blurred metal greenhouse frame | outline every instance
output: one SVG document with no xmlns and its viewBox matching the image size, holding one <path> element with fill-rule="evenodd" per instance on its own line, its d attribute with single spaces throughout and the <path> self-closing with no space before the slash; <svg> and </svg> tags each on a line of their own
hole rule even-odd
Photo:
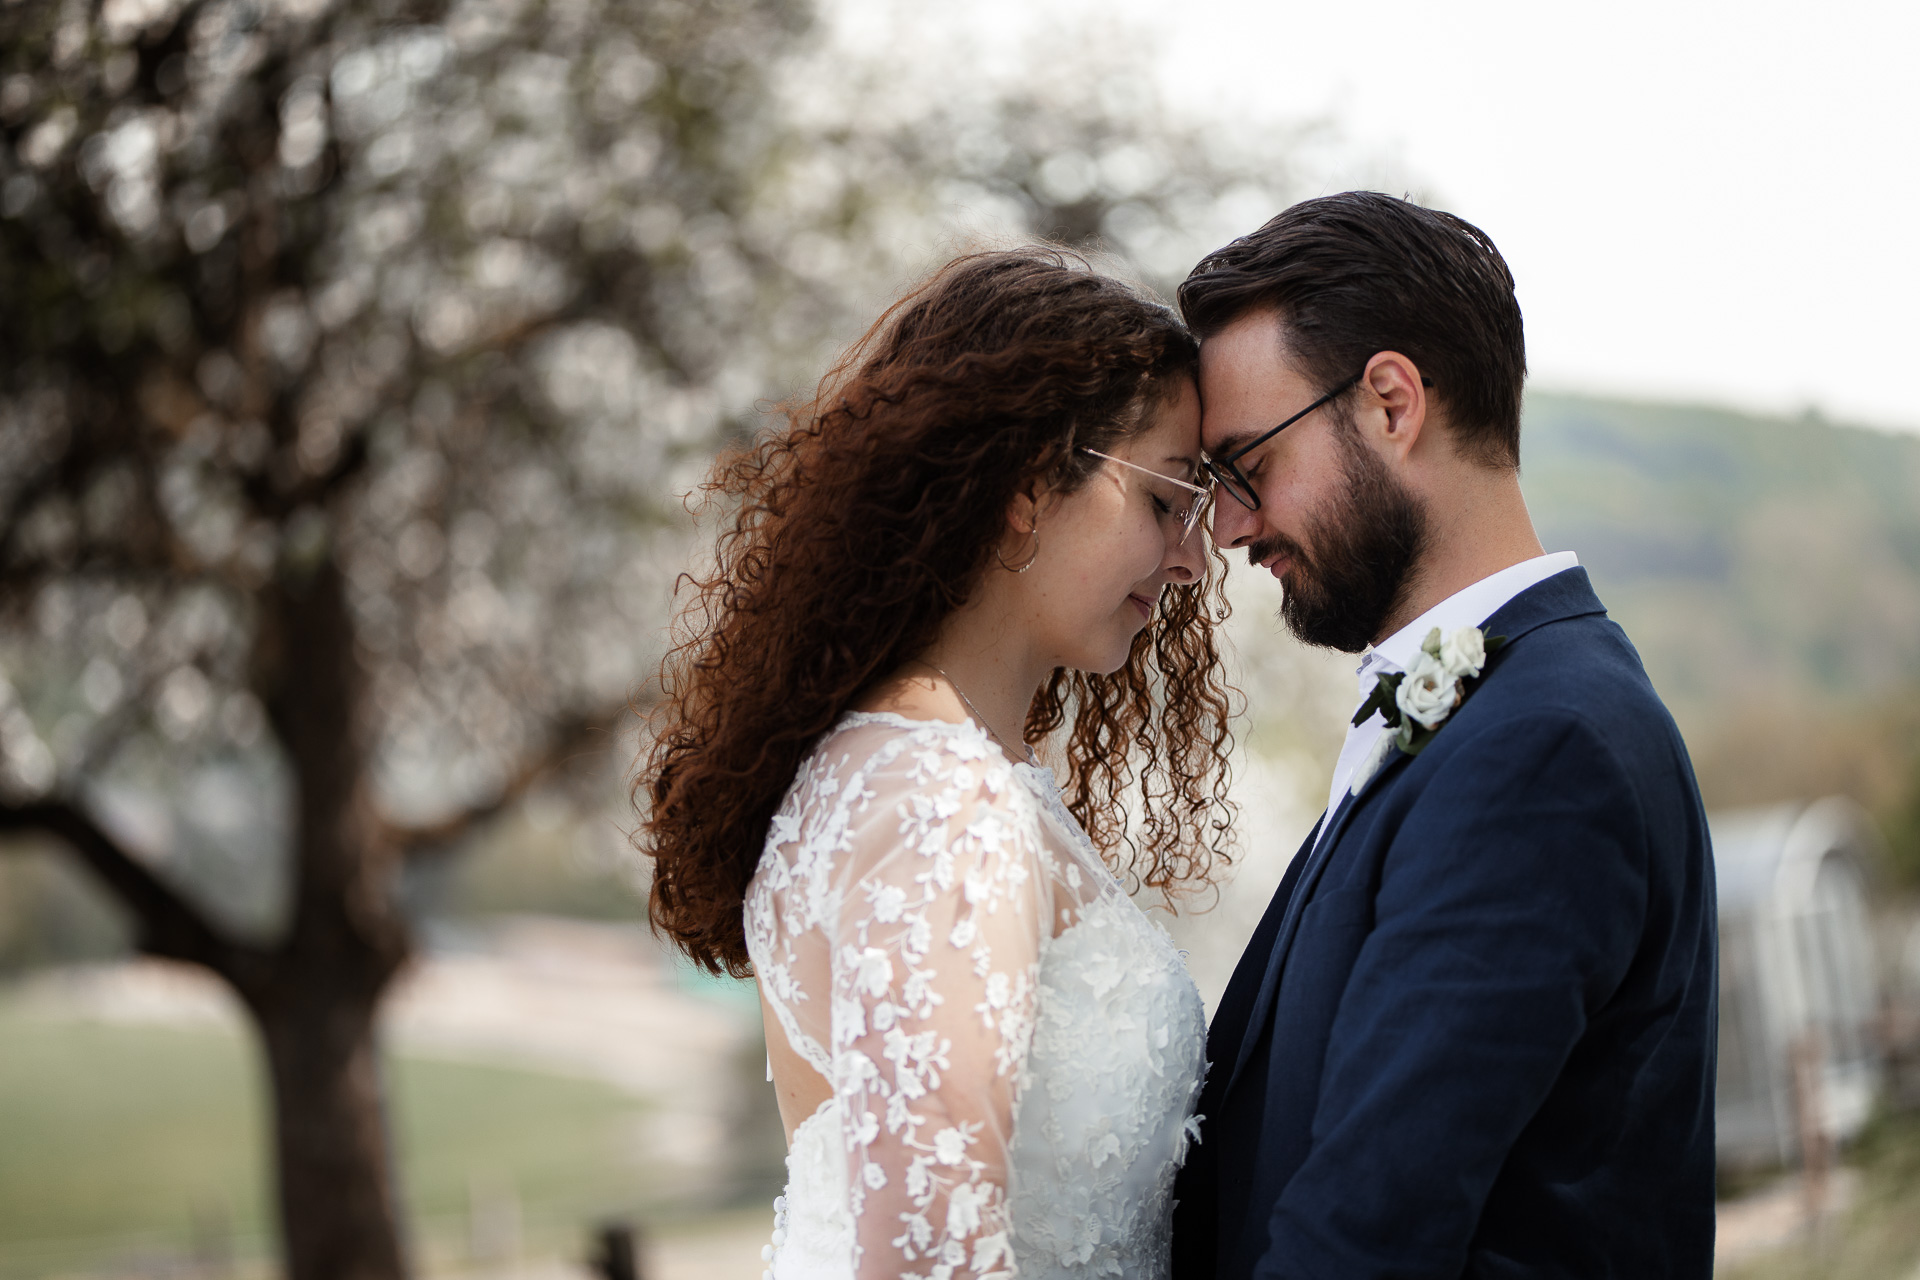
<svg viewBox="0 0 1920 1280">
<path fill-rule="evenodd" d="M 1824 1150 L 1857 1134 L 1871 1114 L 1886 1065 L 1879 1030 L 1883 1001 L 1868 904 L 1881 839 L 1869 816 L 1853 801 L 1835 795 L 1810 803 L 1719 813 L 1710 818 L 1719 896 L 1721 995 L 1716 1117 L 1721 1164 L 1736 1167 L 1825 1162 Z"/>
</svg>

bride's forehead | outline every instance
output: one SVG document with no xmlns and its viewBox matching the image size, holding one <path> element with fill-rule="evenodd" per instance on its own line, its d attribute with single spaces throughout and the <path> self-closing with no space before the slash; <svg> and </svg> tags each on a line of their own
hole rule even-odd
<svg viewBox="0 0 1920 1280">
<path fill-rule="evenodd" d="M 1112 452 L 1133 462 L 1159 467 L 1170 461 L 1197 461 L 1201 446 L 1201 410 L 1198 396 L 1191 381 L 1183 378 L 1182 385 L 1150 407 L 1141 429 L 1117 444 Z"/>
</svg>

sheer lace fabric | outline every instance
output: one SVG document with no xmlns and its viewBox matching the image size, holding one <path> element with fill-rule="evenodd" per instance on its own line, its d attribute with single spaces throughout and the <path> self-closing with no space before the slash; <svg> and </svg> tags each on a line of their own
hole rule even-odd
<svg viewBox="0 0 1920 1280">
<path fill-rule="evenodd" d="M 1185 1150 L 1204 1064 L 1204 1016 L 1198 994 L 1167 937 L 1128 900 L 1068 813 L 1047 770 L 1010 762 L 977 726 L 853 713 L 808 758 L 775 820 L 744 906 L 748 943 L 765 998 L 793 1049 L 831 1084 L 834 1096 L 793 1135 L 785 1227 L 771 1266 L 777 1280 L 861 1277 L 1165 1276 L 1171 1181 Z"/>
</svg>

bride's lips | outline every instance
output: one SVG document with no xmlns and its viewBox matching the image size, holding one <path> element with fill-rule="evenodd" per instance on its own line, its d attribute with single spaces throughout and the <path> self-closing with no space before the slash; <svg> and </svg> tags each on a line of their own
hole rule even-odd
<svg viewBox="0 0 1920 1280">
<path fill-rule="evenodd" d="M 1151 620 L 1154 601 L 1135 593 L 1130 593 L 1128 598 L 1139 610 L 1144 620 Z"/>
</svg>

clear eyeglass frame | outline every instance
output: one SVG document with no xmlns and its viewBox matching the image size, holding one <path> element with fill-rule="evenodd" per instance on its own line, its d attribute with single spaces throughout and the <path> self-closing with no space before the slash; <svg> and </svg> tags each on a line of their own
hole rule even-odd
<svg viewBox="0 0 1920 1280">
<path fill-rule="evenodd" d="M 1082 445 L 1078 451 L 1145 475 L 1155 482 L 1154 495 L 1168 506 L 1168 517 L 1179 525 L 1180 531 L 1176 545 L 1184 545 L 1204 517 L 1213 494 L 1213 487 L 1194 484 Z"/>
</svg>

